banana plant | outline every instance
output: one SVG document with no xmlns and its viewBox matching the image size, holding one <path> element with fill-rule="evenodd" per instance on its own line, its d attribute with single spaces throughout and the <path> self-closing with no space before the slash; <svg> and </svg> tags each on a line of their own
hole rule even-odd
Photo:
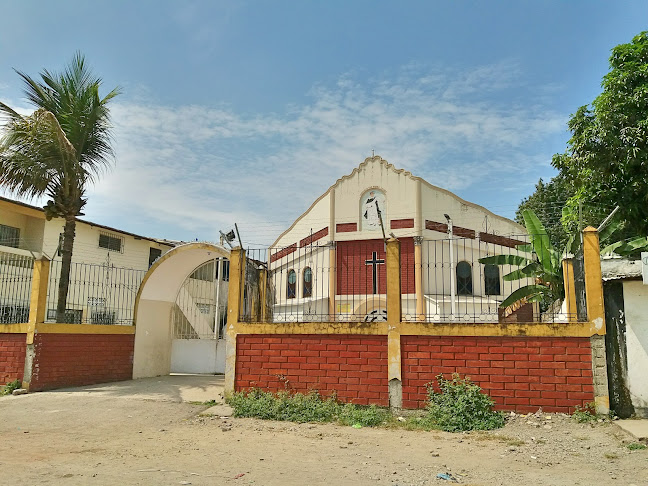
<svg viewBox="0 0 648 486">
<path fill-rule="evenodd" d="M 534 283 L 523 286 L 513 292 L 500 304 L 500 308 L 508 308 L 519 302 L 542 302 L 550 304 L 557 300 L 564 298 L 564 284 L 561 257 L 560 253 L 553 248 L 546 230 L 534 212 L 530 210 L 523 210 L 522 214 L 530 240 L 530 244 L 518 245 L 519 254 L 503 254 L 480 258 L 479 262 L 483 264 L 501 265 L 508 265 L 520 267 L 502 277 L 504 281 L 512 281 L 522 279 L 532 279 Z"/>
</svg>

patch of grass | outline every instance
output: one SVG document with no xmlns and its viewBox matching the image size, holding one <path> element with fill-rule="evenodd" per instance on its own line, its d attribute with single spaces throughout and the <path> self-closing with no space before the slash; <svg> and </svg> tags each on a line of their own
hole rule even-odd
<svg viewBox="0 0 648 486">
<path fill-rule="evenodd" d="M 643 450 L 648 449 L 648 446 L 647 446 L 644 444 L 637 442 L 633 442 L 635 443 L 630 443 L 626 445 L 627 448 L 632 451 L 637 450 Z"/>
<path fill-rule="evenodd" d="M 578 406 L 575 407 L 575 410 L 572 416 L 577 422 L 582 423 L 587 423 L 596 421 L 598 418 L 596 412 L 595 405 L 593 402 L 589 402 L 582 407 Z"/>
<path fill-rule="evenodd" d="M 1 387 L 0 388 L 0 396 L 8 395 L 12 394 L 13 390 L 20 389 L 22 384 L 20 380 L 15 380 L 15 381 L 7 383 L 7 384 Z"/>
<path fill-rule="evenodd" d="M 346 404 L 342 408 L 338 416 L 339 422 L 345 425 L 354 425 L 358 424 L 362 426 L 373 427 L 381 424 L 392 419 L 391 413 L 386 409 L 378 407 L 375 405 L 370 405 L 367 407 L 361 407 L 356 405 Z"/>
<path fill-rule="evenodd" d="M 483 392 L 481 388 L 472 382 L 468 377 L 462 378 L 457 374 L 453 374 L 452 379 L 445 379 L 442 374 L 437 376 L 439 392 L 435 390 L 432 384 L 428 384 L 428 395 L 427 418 L 433 422 L 440 429 L 451 432 L 475 430 L 489 430 L 499 428 L 504 425 L 504 418 L 502 413 L 493 411 L 494 400 Z"/>
<path fill-rule="evenodd" d="M 615 453 L 611 453 L 607 452 L 605 454 L 604 452 L 604 457 L 607 459 L 611 460 L 618 459 L 619 455 Z"/>
<path fill-rule="evenodd" d="M 189 404 L 194 405 L 209 406 L 213 406 L 217 404 L 217 401 L 213 399 L 212 400 L 204 401 L 203 402 L 199 401 L 192 401 L 188 402 Z"/>
<path fill-rule="evenodd" d="M 234 417 L 251 417 L 269 420 L 289 421 L 301 423 L 308 422 L 338 422 L 345 425 L 358 426 L 374 426 L 379 425 L 391 419 L 391 414 L 388 410 L 372 405 L 368 407 L 350 404 L 342 404 L 337 401 L 335 396 L 325 398 L 315 391 L 306 394 L 283 391 L 276 394 L 256 389 L 248 392 L 238 392 L 233 394 L 227 399 L 227 403 L 234 408 Z"/>
<path fill-rule="evenodd" d="M 452 432 L 474 430 L 490 430 L 504 426 L 503 414 L 492 410 L 493 400 L 487 395 L 481 392 L 481 388 L 467 379 L 454 374 L 452 380 L 446 380 L 441 375 L 437 377 L 440 392 L 436 392 L 430 385 L 428 389 L 429 402 L 425 412 L 405 418 L 395 419 L 389 410 L 374 405 L 366 406 L 339 403 L 335 396 L 324 397 L 315 390 L 306 394 L 293 393 L 288 390 L 275 393 L 254 389 L 247 392 L 235 392 L 225 400 L 233 409 L 235 417 L 250 417 L 268 420 L 289 421 L 300 423 L 309 422 L 335 422 L 356 427 L 372 427 L 380 425 L 411 430 L 443 430 Z M 525 441 L 520 441 L 514 438 L 505 438 L 509 445 L 523 445 Z"/>
</svg>

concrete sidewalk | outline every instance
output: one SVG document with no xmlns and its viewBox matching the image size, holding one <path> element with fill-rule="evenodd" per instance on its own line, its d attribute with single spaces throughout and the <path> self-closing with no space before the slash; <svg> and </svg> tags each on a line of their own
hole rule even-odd
<svg viewBox="0 0 648 486">
<path fill-rule="evenodd" d="M 618 420 L 614 422 L 616 424 L 625 431 L 629 433 L 633 436 L 638 440 L 644 442 L 648 442 L 648 419 L 625 419 L 623 420 Z"/>
<path fill-rule="evenodd" d="M 172 374 L 172 375 L 110 383 L 84 386 L 72 388 L 60 389 L 42 393 L 61 393 L 79 395 L 109 397 L 127 399 L 146 400 L 172 402 L 205 402 L 213 400 L 217 403 L 223 403 L 224 375 L 194 375 Z"/>
</svg>

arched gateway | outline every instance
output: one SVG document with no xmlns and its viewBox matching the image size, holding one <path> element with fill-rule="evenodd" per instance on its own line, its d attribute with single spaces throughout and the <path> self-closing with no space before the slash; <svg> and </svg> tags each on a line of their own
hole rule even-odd
<svg viewBox="0 0 648 486">
<path fill-rule="evenodd" d="M 133 370 L 133 378 L 160 376 L 175 372 L 217 372 L 220 361 L 224 369 L 225 341 L 219 338 L 220 316 L 225 316 L 224 308 L 219 311 L 219 303 L 227 300 L 227 285 L 220 287 L 221 281 L 225 280 L 230 254 L 228 250 L 220 246 L 208 243 L 189 243 L 172 249 L 155 262 L 144 277 L 136 298 L 135 307 L 135 324 L 136 328 Z M 215 290 L 213 305 L 198 302 L 201 293 L 206 285 Z M 203 338 L 210 333 L 209 339 Z M 218 293 L 225 294 L 219 298 Z"/>
</svg>

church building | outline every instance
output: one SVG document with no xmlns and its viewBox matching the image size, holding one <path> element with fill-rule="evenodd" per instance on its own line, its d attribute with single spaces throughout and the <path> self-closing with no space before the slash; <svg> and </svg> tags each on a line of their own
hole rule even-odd
<svg viewBox="0 0 648 486">
<path fill-rule="evenodd" d="M 513 291 L 529 282 L 525 279 L 508 282 L 501 277 L 516 268 L 479 264 L 479 258 L 504 253 L 518 253 L 518 247 L 527 241 L 525 228 L 511 220 L 504 218 L 390 164 L 379 156 L 372 156 L 363 162 L 349 174 L 339 179 L 323 194 L 273 243 L 269 253 L 269 268 L 275 295 L 272 319 L 277 322 L 294 321 L 378 321 L 386 319 L 386 285 L 385 240 L 393 237 L 400 241 L 401 261 L 402 319 L 432 322 L 496 322 L 503 318 L 499 305 Z"/>
</svg>

